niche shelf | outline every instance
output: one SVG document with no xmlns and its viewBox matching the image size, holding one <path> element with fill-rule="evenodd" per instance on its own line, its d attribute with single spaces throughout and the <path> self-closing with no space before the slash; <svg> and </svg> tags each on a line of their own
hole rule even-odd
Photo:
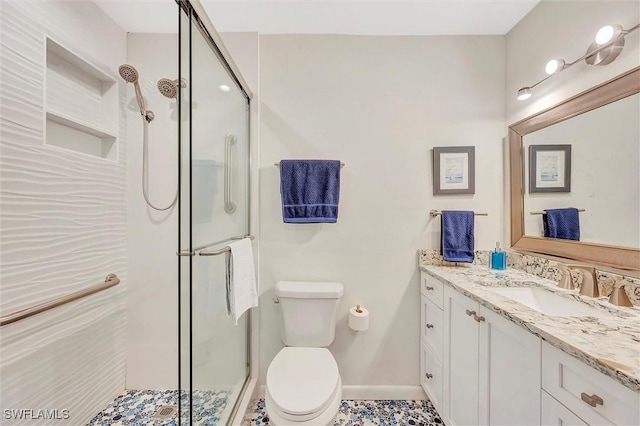
<svg viewBox="0 0 640 426">
<path fill-rule="evenodd" d="M 117 162 L 118 104 L 118 81 L 111 75 L 84 58 L 55 41 L 47 37 L 46 41 L 45 126 L 45 144 Z"/>
</svg>

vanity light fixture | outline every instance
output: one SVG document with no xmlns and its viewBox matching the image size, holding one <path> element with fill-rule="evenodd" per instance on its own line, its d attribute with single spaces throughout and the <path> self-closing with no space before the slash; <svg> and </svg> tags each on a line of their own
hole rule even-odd
<svg viewBox="0 0 640 426">
<path fill-rule="evenodd" d="M 628 30 L 624 30 L 620 25 L 607 25 L 601 28 L 597 33 L 595 37 L 595 41 L 591 43 L 586 53 L 581 57 L 572 62 L 568 63 L 561 59 L 553 59 L 547 62 L 545 69 L 547 76 L 533 85 L 519 89 L 517 95 L 517 100 L 525 100 L 531 97 L 531 90 L 544 81 L 556 74 L 583 60 L 590 65 L 606 65 L 614 61 L 621 52 L 624 46 L 626 35 L 640 28 L 640 24 L 638 24 Z"/>
</svg>

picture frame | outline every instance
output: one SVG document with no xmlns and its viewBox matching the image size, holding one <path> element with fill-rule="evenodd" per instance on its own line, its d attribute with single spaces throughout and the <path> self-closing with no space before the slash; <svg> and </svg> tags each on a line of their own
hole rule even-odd
<svg viewBox="0 0 640 426">
<path fill-rule="evenodd" d="M 452 147 L 433 147 L 433 195 L 444 195 L 475 194 L 475 146 L 456 146 Z"/>
<path fill-rule="evenodd" d="M 529 193 L 551 193 L 555 192 L 566 193 L 570 192 L 571 186 L 571 144 L 562 145 L 554 144 L 552 145 L 530 145 L 529 150 Z"/>
</svg>

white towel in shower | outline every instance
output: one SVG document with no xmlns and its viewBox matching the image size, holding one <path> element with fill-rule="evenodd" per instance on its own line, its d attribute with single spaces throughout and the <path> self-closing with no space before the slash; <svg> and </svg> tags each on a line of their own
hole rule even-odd
<svg viewBox="0 0 640 426">
<path fill-rule="evenodd" d="M 258 306 L 257 290 L 253 257 L 252 244 L 250 238 L 245 238 L 229 244 L 231 251 L 230 261 L 228 267 L 228 272 L 229 284 L 227 289 L 230 290 L 228 294 L 230 309 L 236 325 L 242 314 L 250 308 Z"/>
</svg>

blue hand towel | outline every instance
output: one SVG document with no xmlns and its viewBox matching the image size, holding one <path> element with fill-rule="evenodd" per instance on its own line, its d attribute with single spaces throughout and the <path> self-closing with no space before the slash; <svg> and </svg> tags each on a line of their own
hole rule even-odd
<svg viewBox="0 0 640 426">
<path fill-rule="evenodd" d="M 546 209 L 543 215 L 543 222 L 544 236 L 552 238 L 565 239 L 579 241 L 580 239 L 579 212 L 577 208 L 564 208 L 562 209 Z"/>
<path fill-rule="evenodd" d="M 466 262 L 471 263 L 474 259 L 474 211 L 442 211 L 441 218 L 441 250 L 444 260 L 452 262 Z"/>
<path fill-rule="evenodd" d="M 337 219 L 340 187 L 340 161 L 328 160 L 281 160 L 280 165 L 280 173 L 283 219 L 285 223 L 336 223 Z"/>
</svg>

